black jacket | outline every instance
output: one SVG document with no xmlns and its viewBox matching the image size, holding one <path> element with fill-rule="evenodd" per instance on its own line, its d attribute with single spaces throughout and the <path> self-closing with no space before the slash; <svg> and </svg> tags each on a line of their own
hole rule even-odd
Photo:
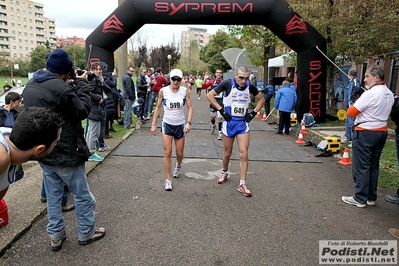
<svg viewBox="0 0 399 266">
<path fill-rule="evenodd" d="M 88 119 L 95 121 L 101 121 L 106 114 L 105 112 L 106 110 L 104 95 L 111 92 L 110 88 L 105 84 L 103 80 L 99 80 L 103 78 L 101 77 L 96 77 L 89 82 L 89 84 L 91 95 L 91 103 L 92 105 L 91 110 L 88 116 Z M 99 103 L 102 98 L 104 100 L 101 104 Z"/>
<path fill-rule="evenodd" d="M 76 88 L 70 85 L 53 74 L 45 70 L 41 69 L 34 73 L 33 78 L 29 80 L 23 92 L 24 104 L 25 107 L 37 106 L 49 108 L 60 114 L 65 121 L 59 141 L 52 152 L 45 158 L 41 162 L 46 165 L 72 167 L 85 162 L 90 155 L 84 136 L 84 132 L 81 121 L 87 118 L 91 108 L 90 92 L 86 79 L 76 78 Z"/>
</svg>

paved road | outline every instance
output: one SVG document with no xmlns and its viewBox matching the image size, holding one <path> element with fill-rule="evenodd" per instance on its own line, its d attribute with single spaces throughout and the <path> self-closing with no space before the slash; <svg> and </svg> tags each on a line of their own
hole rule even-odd
<svg viewBox="0 0 399 266">
<path fill-rule="evenodd" d="M 229 170 L 232 176 L 225 184 L 219 185 L 215 180 L 221 169 L 221 161 L 217 159 L 186 158 L 183 162 L 182 177 L 173 180 L 173 192 L 166 192 L 163 187 L 164 178 L 163 159 L 159 156 L 149 157 L 117 156 L 110 152 L 104 162 L 98 164 L 88 163 L 90 188 L 97 200 L 96 214 L 98 226 L 107 228 L 106 238 L 86 246 L 79 246 L 77 242 L 75 212 L 65 213 L 67 238 L 61 251 L 55 253 L 50 250 L 50 240 L 46 232 L 45 208 L 39 199 L 41 173 L 39 166 L 33 166 L 27 177 L 11 187 L 11 192 L 5 197 L 9 205 L 10 224 L 0 230 L 0 242 L 4 251 L 8 244 L 7 239 L 14 239 L 13 244 L 0 258 L 2 265 L 318 265 L 319 240 L 393 240 L 386 230 L 390 227 L 398 227 L 397 214 L 398 206 L 383 201 L 385 191 L 379 190 L 378 207 L 361 209 L 341 203 L 341 195 L 351 195 L 353 191 L 351 167 L 337 164 L 338 158 L 332 157 L 319 158 L 323 163 L 304 163 L 251 161 L 249 165 L 248 184 L 254 197 L 246 198 L 236 190 L 239 177 L 238 171 L 239 161 L 232 161 Z M 252 140 L 285 141 L 295 143 L 296 137 L 275 135 L 271 129 L 251 131 Z M 195 123 L 206 123 L 208 114 L 207 104 L 204 98 L 198 101 L 192 92 Z M 215 138 L 206 129 L 198 129 L 188 133 L 193 136 Z M 262 150 L 267 154 L 275 152 L 266 146 L 251 146 L 251 151 Z M 312 155 L 321 153 L 310 147 L 300 147 Z M 114 139 L 108 143 L 114 148 L 123 144 Z M 145 128 L 141 135 L 150 136 L 149 128 Z M 264 123 L 258 119 L 250 123 Z"/>
</svg>

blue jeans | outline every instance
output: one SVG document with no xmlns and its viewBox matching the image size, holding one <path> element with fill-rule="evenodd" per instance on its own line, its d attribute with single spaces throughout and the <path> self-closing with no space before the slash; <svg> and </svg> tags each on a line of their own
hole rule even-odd
<svg viewBox="0 0 399 266">
<path fill-rule="evenodd" d="M 90 238 L 95 233 L 95 206 L 96 202 L 94 197 L 90 191 L 86 176 L 85 165 L 84 163 L 78 165 L 74 167 L 70 167 L 50 166 L 40 163 L 43 170 L 43 181 L 47 197 L 47 204 L 48 218 L 47 231 L 49 234 L 51 239 L 56 241 L 63 237 L 65 230 L 64 218 L 62 214 L 61 201 L 64 188 L 64 184 L 65 182 L 73 195 L 76 209 L 78 241 L 84 241 Z"/>
<path fill-rule="evenodd" d="M 346 138 L 348 141 L 352 141 L 353 140 L 354 132 L 354 127 L 355 117 L 351 117 L 347 116 L 346 119 L 345 123 L 346 127 Z"/>
<path fill-rule="evenodd" d="M 125 103 L 124 108 L 124 127 L 127 128 L 132 125 L 132 111 L 133 111 L 132 107 L 133 101 L 130 99 L 124 99 Z"/>
<path fill-rule="evenodd" d="M 367 200 L 374 201 L 377 199 L 377 188 L 379 172 L 379 162 L 382 151 L 385 144 L 388 133 L 386 132 L 371 131 L 365 130 L 356 130 L 354 136 L 352 144 L 353 153 L 352 160 L 352 171 L 355 187 L 355 192 L 354 199 L 359 202 L 365 204 Z"/>
<path fill-rule="evenodd" d="M 64 206 L 67 204 L 68 198 L 68 191 L 69 191 L 68 187 L 64 182 L 64 190 L 61 201 L 61 205 Z M 46 194 L 44 186 L 44 178 L 42 182 L 41 197 L 47 197 Z"/>
</svg>

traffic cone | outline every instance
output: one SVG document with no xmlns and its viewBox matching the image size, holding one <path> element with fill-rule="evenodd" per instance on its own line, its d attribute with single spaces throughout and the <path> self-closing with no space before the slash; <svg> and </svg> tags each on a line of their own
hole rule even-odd
<svg viewBox="0 0 399 266">
<path fill-rule="evenodd" d="M 256 118 L 260 118 L 261 117 L 260 112 L 261 111 L 258 111 L 256 117 Z"/>
<path fill-rule="evenodd" d="M 346 165 L 352 165 L 352 163 L 349 158 L 348 149 L 349 148 L 345 148 L 344 151 L 342 159 L 338 162 L 339 164 Z"/>
<path fill-rule="evenodd" d="M 265 111 L 263 114 L 262 120 L 261 118 L 262 121 L 266 121 L 267 120 L 267 116 Z"/>
<path fill-rule="evenodd" d="M 304 120 L 302 120 L 301 124 L 301 128 L 300 133 L 303 134 L 308 134 L 308 131 L 306 129 Z"/>
<path fill-rule="evenodd" d="M 301 133 L 300 132 L 298 138 L 296 142 L 298 144 L 306 144 L 305 140 L 304 142 L 303 134 Z"/>
</svg>

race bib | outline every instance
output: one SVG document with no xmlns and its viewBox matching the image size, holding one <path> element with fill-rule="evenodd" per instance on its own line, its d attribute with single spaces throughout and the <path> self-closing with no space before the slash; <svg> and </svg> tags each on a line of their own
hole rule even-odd
<svg viewBox="0 0 399 266">
<path fill-rule="evenodd" d="M 166 102 L 166 106 L 171 110 L 175 110 L 182 109 L 183 107 L 183 100 L 167 100 Z"/>
<path fill-rule="evenodd" d="M 241 117 L 245 116 L 247 108 L 247 104 L 245 103 L 233 103 L 231 106 L 231 110 L 232 116 L 236 116 Z"/>
</svg>

